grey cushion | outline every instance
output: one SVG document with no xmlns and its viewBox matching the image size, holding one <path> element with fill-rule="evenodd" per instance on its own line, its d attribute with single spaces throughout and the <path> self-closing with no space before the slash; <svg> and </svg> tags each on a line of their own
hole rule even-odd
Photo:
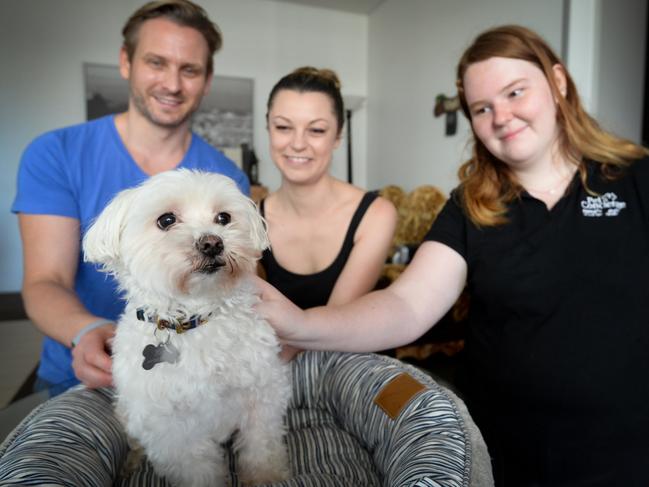
<svg viewBox="0 0 649 487">
<path fill-rule="evenodd" d="M 294 394 L 287 415 L 289 456 L 294 477 L 273 487 L 361 486 L 493 486 L 489 457 L 482 438 L 461 400 L 422 371 L 391 358 L 373 354 L 350 354 L 327 352 L 304 352 L 292 364 Z M 92 390 L 78 387 L 48 401 L 35 409 L 0 445 L 0 485 L 131 486 L 168 486 L 166 482 L 155 475 L 148 462 L 127 479 L 119 474 L 127 452 L 125 435 L 112 411 L 112 390 Z M 375 401 L 380 394 L 394 391 L 387 385 L 399 383 L 395 379 L 404 376 L 421 391 L 408 393 L 397 401 L 397 408 L 392 417 Z M 230 454 L 229 460 L 233 471 L 231 484 L 238 487 L 234 466 L 237 459 Z"/>
</svg>

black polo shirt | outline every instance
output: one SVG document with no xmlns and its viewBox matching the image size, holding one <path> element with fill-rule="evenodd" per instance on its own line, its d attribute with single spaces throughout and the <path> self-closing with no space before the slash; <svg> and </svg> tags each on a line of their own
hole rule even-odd
<svg viewBox="0 0 649 487">
<path fill-rule="evenodd" d="M 483 432 L 491 452 L 500 485 L 649 485 L 646 465 L 649 460 L 649 234 L 649 160 L 640 160 L 631 165 L 623 176 L 610 182 L 600 175 L 598 164 L 588 164 L 588 185 L 596 194 L 587 193 L 577 174 L 562 199 L 549 211 L 543 203 L 526 193 L 508 206 L 508 224 L 479 229 L 466 218 L 455 191 L 426 237 L 452 247 L 468 262 L 467 285 L 471 299 L 465 352 L 466 378 L 464 391 L 469 409 Z"/>
</svg>

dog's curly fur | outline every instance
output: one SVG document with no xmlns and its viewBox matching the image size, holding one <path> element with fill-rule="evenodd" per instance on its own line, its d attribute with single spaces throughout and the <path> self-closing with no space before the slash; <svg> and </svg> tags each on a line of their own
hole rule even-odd
<svg viewBox="0 0 649 487">
<path fill-rule="evenodd" d="M 234 447 L 238 452 L 239 477 L 246 485 L 287 479 L 289 473 L 283 422 L 289 395 L 288 367 L 278 359 L 279 343 L 271 327 L 254 313 L 255 295 L 244 274 L 253 272 L 261 251 L 269 245 L 265 228 L 253 202 L 241 193 L 231 179 L 221 175 L 185 170 L 175 170 L 153 176 L 138 187 L 120 192 L 105 209 L 84 237 L 83 246 L 86 260 L 100 264 L 103 270 L 114 274 L 127 299 L 126 309 L 119 321 L 113 345 L 113 375 L 117 393 L 116 410 L 129 436 L 140 444 L 157 472 L 176 485 L 199 486 L 226 485 L 227 470 L 222 444 L 236 431 Z M 138 320 L 136 309 L 164 319 L 195 315 L 209 318 L 206 323 L 180 334 L 172 330 L 158 330 L 155 324 Z M 148 345 L 157 345 L 168 340 L 180 353 L 176 363 L 160 362 L 148 370 L 143 369 L 143 350 Z"/>
</svg>

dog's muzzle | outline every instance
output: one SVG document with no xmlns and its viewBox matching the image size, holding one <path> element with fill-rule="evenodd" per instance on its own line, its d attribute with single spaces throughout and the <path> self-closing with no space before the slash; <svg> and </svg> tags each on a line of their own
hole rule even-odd
<svg viewBox="0 0 649 487">
<path fill-rule="evenodd" d="M 197 270 L 203 273 L 212 273 L 217 271 L 221 267 L 225 265 L 225 261 L 223 257 L 224 247 L 222 239 L 215 235 L 202 235 L 196 243 L 196 248 L 200 253 L 202 258 Z"/>
</svg>

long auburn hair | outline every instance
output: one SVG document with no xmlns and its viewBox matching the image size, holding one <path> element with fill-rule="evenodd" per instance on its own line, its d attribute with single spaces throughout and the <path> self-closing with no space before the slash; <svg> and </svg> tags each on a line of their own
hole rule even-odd
<svg viewBox="0 0 649 487">
<path fill-rule="evenodd" d="M 648 150 L 628 140 L 616 136 L 601 129 L 599 125 L 583 108 L 573 80 L 556 54 L 538 34 L 524 27 L 515 25 L 505 25 L 488 30 L 479 35 L 466 50 L 458 63 L 456 84 L 462 109 L 469 122 L 471 117 L 463 87 L 464 74 L 470 65 L 494 57 L 502 57 L 524 60 L 532 63 L 542 70 L 549 84 L 552 93 L 557 103 L 557 119 L 559 138 L 558 148 L 566 158 L 577 166 L 582 182 L 586 188 L 586 160 L 592 160 L 599 164 L 604 177 L 611 178 L 632 161 L 649 154 Z M 506 222 L 506 205 L 521 194 L 522 188 L 507 165 L 491 154 L 474 132 L 474 140 L 471 158 L 460 167 L 458 174 L 460 181 L 460 194 L 463 205 L 473 223 L 479 226 L 495 226 Z M 553 74 L 553 66 L 562 64 L 565 74 L 567 90 L 565 96 L 561 95 Z"/>
</svg>

